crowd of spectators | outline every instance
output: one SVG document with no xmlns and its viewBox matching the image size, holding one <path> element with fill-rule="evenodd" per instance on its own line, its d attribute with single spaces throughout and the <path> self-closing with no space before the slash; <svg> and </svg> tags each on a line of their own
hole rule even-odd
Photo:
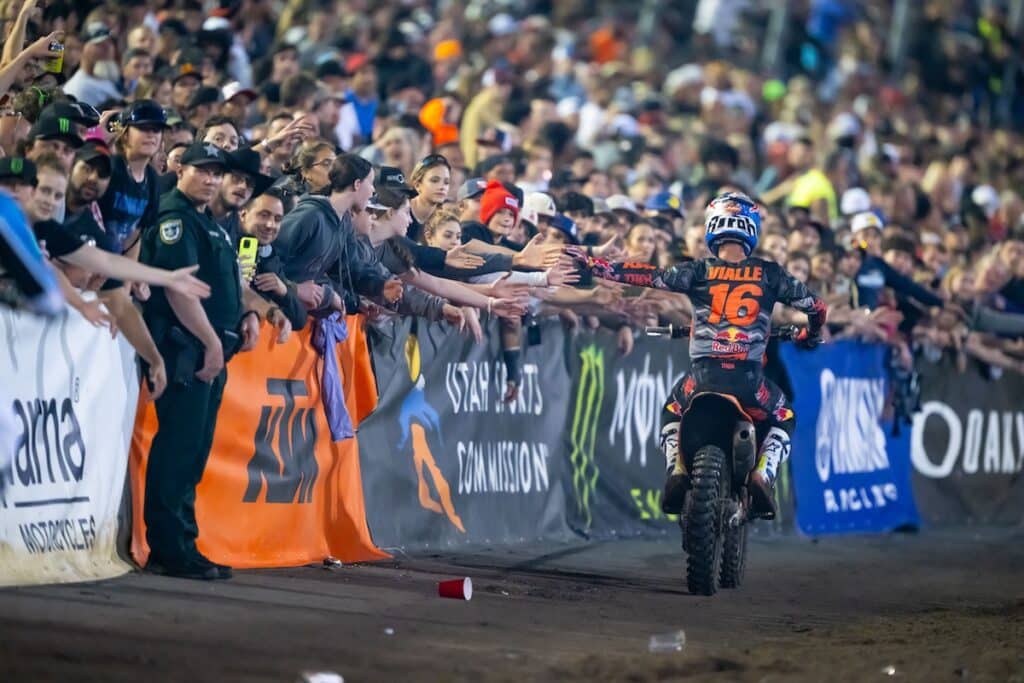
<svg viewBox="0 0 1024 683">
<path fill-rule="evenodd" d="M 257 264 L 245 272 L 245 309 L 276 327 L 280 336 L 334 314 L 362 312 L 376 322 L 401 314 L 442 320 L 481 336 L 481 314 L 499 317 L 509 397 L 515 396 L 519 352 L 533 319 L 557 315 L 569 329 L 608 327 L 626 354 L 643 325 L 689 322 L 686 297 L 580 279 L 561 252 L 563 244 L 584 244 L 607 258 L 649 262 L 662 267 L 705 256 L 702 207 L 719 191 L 740 190 L 759 200 L 766 216 L 758 255 L 778 261 L 828 299 L 831 335 L 890 343 L 899 364 L 909 368 L 913 356 L 977 358 L 993 373 L 1024 370 L 1024 156 L 1018 39 L 1004 2 L 924 1 L 899 18 L 892 2 L 707 0 L 685 3 L 550 2 L 366 2 L 362 0 L 187 0 L 78 3 L 13 0 L 0 3 L 5 38 L 0 76 L 0 182 L 17 200 L 49 247 L 70 232 L 103 251 L 137 260 L 163 195 L 178 184 L 197 142 L 227 151 L 208 210 L 236 245 L 247 234 L 258 241 Z M 122 284 L 103 263 L 74 264 L 51 253 L 70 303 L 95 323 L 122 328 L 151 369 L 161 363 L 134 307 L 171 275 L 118 271 Z M 186 272 L 176 274 L 181 290 L 203 293 Z"/>
</svg>

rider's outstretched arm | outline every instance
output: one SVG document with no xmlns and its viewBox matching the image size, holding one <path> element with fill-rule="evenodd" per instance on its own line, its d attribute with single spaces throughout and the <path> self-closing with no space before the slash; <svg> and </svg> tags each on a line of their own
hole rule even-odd
<svg viewBox="0 0 1024 683">
<path fill-rule="evenodd" d="M 798 280 L 779 266 L 780 277 L 777 300 L 782 303 L 787 305 L 806 314 L 808 319 L 808 332 L 812 335 L 817 335 L 825 324 L 827 319 L 827 307 L 824 301 L 813 292 L 803 283 Z"/>
<path fill-rule="evenodd" d="M 687 294 L 691 286 L 694 278 L 694 268 L 698 262 L 688 262 L 666 269 L 639 262 L 614 262 L 588 255 L 583 248 L 574 246 L 565 248 L 566 253 L 572 256 L 581 270 L 586 269 L 595 277 L 628 285 L 659 289 Z"/>
</svg>

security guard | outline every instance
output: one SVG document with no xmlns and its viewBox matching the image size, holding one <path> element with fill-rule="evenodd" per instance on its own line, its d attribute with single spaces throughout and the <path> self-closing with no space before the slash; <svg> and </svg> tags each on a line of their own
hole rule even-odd
<svg viewBox="0 0 1024 683">
<path fill-rule="evenodd" d="M 258 335 L 258 315 L 243 314 L 241 279 L 235 252 L 229 237 L 217 223 L 207 207 L 217 194 L 230 160 L 220 148 L 208 143 L 194 143 L 183 153 L 176 186 L 161 198 L 157 224 L 146 229 L 140 260 L 163 268 L 199 265 L 197 277 L 211 286 L 212 296 L 202 301 L 186 299 L 164 289 L 155 289 L 145 306 L 145 318 L 167 366 L 169 387 L 156 402 L 158 429 L 151 446 L 147 467 L 144 515 L 151 554 L 148 570 L 184 578 L 203 579 L 231 578 L 231 568 L 215 564 L 200 554 L 195 543 L 198 533 L 194 508 L 196 487 L 201 479 L 212 443 L 217 416 L 226 380 L 225 364 L 235 352 L 252 348 Z"/>
</svg>

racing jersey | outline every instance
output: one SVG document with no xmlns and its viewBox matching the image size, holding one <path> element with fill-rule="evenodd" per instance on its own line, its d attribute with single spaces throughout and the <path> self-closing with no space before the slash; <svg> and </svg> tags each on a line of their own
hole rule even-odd
<svg viewBox="0 0 1024 683">
<path fill-rule="evenodd" d="M 810 334 L 816 335 L 826 321 L 826 307 L 823 301 L 777 263 L 753 257 L 734 263 L 712 258 L 684 263 L 668 269 L 662 269 L 643 263 L 614 263 L 594 257 L 584 257 L 588 267 L 596 277 L 626 284 L 667 290 L 688 295 L 694 308 L 689 351 L 691 359 L 708 358 L 762 362 L 770 332 L 772 311 L 777 301 L 807 314 Z"/>
</svg>

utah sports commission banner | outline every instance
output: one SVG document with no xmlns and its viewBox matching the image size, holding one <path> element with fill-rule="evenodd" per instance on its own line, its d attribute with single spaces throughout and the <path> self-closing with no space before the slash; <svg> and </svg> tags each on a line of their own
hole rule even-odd
<svg viewBox="0 0 1024 683">
<path fill-rule="evenodd" d="M 364 561 L 388 557 L 373 545 L 366 522 L 356 439 L 332 442 L 321 401 L 321 373 L 323 362 L 310 343 L 310 327 L 292 335 L 287 344 L 275 344 L 276 332 L 264 323 L 256 349 L 233 357 L 228 366 L 228 380 L 220 409 L 210 457 L 197 490 L 196 515 L 200 533 L 197 542 L 199 549 L 214 561 L 240 568 L 294 566 L 332 556 L 347 562 Z M 360 317 L 348 317 L 348 339 L 335 350 L 349 411 L 355 426 L 371 409 L 376 395 Z M 143 566 L 148 558 L 143 512 L 146 459 L 157 424 L 154 407 L 140 401 L 131 454 L 133 521 L 132 555 Z"/>
<path fill-rule="evenodd" d="M 375 542 L 382 547 L 434 547 L 465 543 L 507 543 L 544 538 L 567 538 L 565 482 L 567 465 L 560 450 L 569 401 L 570 381 L 564 360 L 564 332 L 557 320 L 540 324 L 542 344 L 522 347 L 522 378 L 517 399 L 505 403 L 505 369 L 501 359 L 497 323 L 491 322 L 483 345 L 445 325 L 406 319 L 385 323 L 369 333 L 379 392 L 378 409 L 360 426 L 359 439 L 368 520 Z"/>
<path fill-rule="evenodd" d="M 15 442 L 13 466 L 0 474 L 7 481 L 0 494 L 0 586 L 96 580 L 120 575 L 131 569 L 116 554 L 118 512 L 123 491 L 129 442 L 138 390 L 133 350 L 120 336 L 115 342 L 107 330 L 95 328 L 72 309 L 50 319 L 4 309 L 0 314 L 0 333 L 6 344 L 0 355 L 0 409 L 8 413 L 1 418 L 9 429 L 1 429 L 0 448 L 9 448 L 12 434 Z"/>
<path fill-rule="evenodd" d="M 903 428 L 899 437 L 893 437 L 891 422 L 883 419 L 888 383 L 885 367 L 886 347 L 849 341 L 826 344 L 813 352 L 802 351 L 789 344 L 782 346 L 782 356 L 795 391 L 794 409 L 797 423 L 790 460 L 795 488 L 797 527 L 806 534 L 874 531 L 879 532 L 920 524 L 911 488 L 909 456 L 910 430 Z"/>
<path fill-rule="evenodd" d="M 911 452 L 914 469 L 915 496 L 925 520 L 932 523 L 1019 524 L 1024 520 L 1024 412 L 1024 377 L 1006 371 L 994 379 L 985 367 L 972 362 L 964 372 L 960 372 L 948 357 L 939 363 L 918 362 L 922 383 L 922 411 L 915 416 Z"/>
</svg>

